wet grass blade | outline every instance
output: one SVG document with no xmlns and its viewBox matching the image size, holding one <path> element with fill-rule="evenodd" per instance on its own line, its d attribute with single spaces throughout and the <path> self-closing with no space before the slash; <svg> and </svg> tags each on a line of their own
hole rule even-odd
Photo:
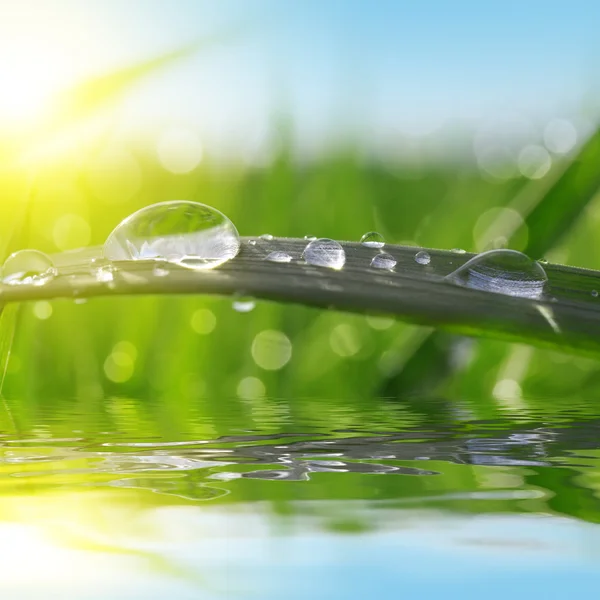
<svg viewBox="0 0 600 600">
<path fill-rule="evenodd" d="M 117 263 L 118 270 L 111 284 L 97 280 L 90 267 L 90 261 L 101 252 L 99 248 L 54 255 L 60 275 L 43 286 L 4 286 L 3 295 L 6 302 L 59 297 L 85 297 L 126 294 L 210 294 L 229 295 L 243 293 L 257 298 L 346 311 L 395 315 L 405 321 L 442 328 L 451 332 L 479 336 L 489 336 L 600 353 L 600 301 L 592 295 L 592 290 L 600 288 L 600 272 L 546 264 L 549 279 L 544 299 L 531 300 L 457 286 L 447 281 L 444 277 L 474 255 L 430 249 L 431 263 L 425 267 L 414 261 L 415 248 L 389 245 L 385 249 L 398 261 L 394 272 L 371 268 L 370 262 L 376 252 L 356 243 L 342 242 L 347 258 L 345 267 L 339 271 L 311 266 L 300 259 L 306 240 L 286 238 L 268 240 L 260 240 L 255 246 L 244 243 L 239 255 L 216 269 L 198 272 L 172 266 L 167 276 L 155 275 L 153 265 L 142 261 Z M 283 250 L 295 258 L 289 265 L 266 261 L 265 256 L 274 250 Z"/>
</svg>

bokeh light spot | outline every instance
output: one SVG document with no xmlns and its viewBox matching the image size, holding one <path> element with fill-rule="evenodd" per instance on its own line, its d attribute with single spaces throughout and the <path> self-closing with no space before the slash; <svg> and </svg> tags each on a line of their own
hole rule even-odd
<svg viewBox="0 0 600 600">
<path fill-rule="evenodd" d="M 195 332 L 201 335 L 206 335 L 211 333 L 215 329 L 217 321 L 215 314 L 209 309 L 203 308 L 195 311 L 192 315 L 190 321 L 190 325 Z"/>
<path fill-rule="evenodd" d="M 552 160 L 547 150 L 543 147 L 539 145 L 528 145 L 522 149 L 519 155 L 518 162 L 519 170 L 523 176 L 532 179 L 539 179 L 545 176 L 551 168 Z"/>
<path fill-rule="evenodd" d="M 52 235 L 54 243 L 58 249 L 65 251 L 86 246 L 90 243 L 91 235 L 91 229 L 89 223 L 81 216 L 74 214 L 64 214 L 56 220 L 53 229 Z"/>
<path fill-rule="evenodd" d="M 131 355 L 126 352 L 119 351 L 115 352 L 112 352 L 106 359 L 104 363 L 104 371 L 107 378 L 116 383 L 122 383 L 128 381 L 132 376 L 134 372 L 134 361 Z"/>
<path fill-rule="evenodd" d="M 570 121 L 563 119 L 554 119 L 547 124 L 544 130 L 544 144 L 548 150 L 556 154 L 565 154 L 571 151 L 577 142 L 578 133 L 575 127 Z"/>
<path fill-rule="evenodd" d="M 282 332 L 275 330 L 265 330 L 256 335 L 253 341 L 251 349 L 252 356 L 256 364 L 260 367 L 266 370 L 276 370 L 280 369 L 288 363 L 292 355 L 292 344 L 288 337 Z"/>
<path fill-rule="evenodd" d="M 239 398 L 246 400 L 250 400 L 264 397 L 266 393 L 266 389 L 264 384 L 258 377 L 246 377 L 239 381 L 237 388 L 237 394 Z"/>
<path fill-rule="evenodd" d="M 343 323 L 336 326 L 332 331 L 329 339 L 332 350 L 341 357 L 348 357 L 356 355 L 359 351 L 361 347 L 361 342 L 356 328 L 348 324 Z"/>
<path fill-rule="evenodd" d="M 181 128 L 174 128 L 167 131 L 162 135 L 157 144 L 157 152 L 159 160 L 163 167 L 173 173 L 178 174 L 184 174 L 190 172 L 199 164 L 202 159 L 203 153 L 203 147 L 197 135 L 191 131 Z"/>
<path fill-rule="evenodd" d="M 34 316 L 38 319 L 43 320 L 49 319 L 52 315 L 53 311 L 52 305 L 47 301 L 37 301 L 33 306 L 33 312 Z"/>
</svg>

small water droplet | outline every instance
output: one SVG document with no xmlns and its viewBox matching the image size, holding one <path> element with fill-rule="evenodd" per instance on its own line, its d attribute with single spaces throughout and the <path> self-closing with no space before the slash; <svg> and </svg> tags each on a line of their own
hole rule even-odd
<svg viewBox="0 0 600 600">
<path fill-rule="evenodd" d="M 593 290 L 592 289 L 591 294 L 593 297 L 598 297 L 599 294 L 597 290 Z"/>
<path fill-rule="evenodd" d="M 544 265 L 547 264 L 548 264 L 548 260 L 544 258 L 539 258 L 537 262 Z"/>
<path fill-rule="evenodd" d="M 481 290 L 513 296 L 528 298 L 538 298 L 542 295 L 547 276 L 542 266 L 519 251 L 504 249 L 487 251 L 471 259 L 448 276 L 447 279 L 459 285 Z"/>
<path fill-rule="evenodd" d="M 130 215 L 115 228 L 108 238 L 104 246 L 104 257 L 113 261 L 131 260 L 159 260 L 177 264 L 194 270 L 211 269 L 235 257 L 239 251 L 240 243 L 238 232 L 232 222 L 218 210 L 200 203 L 188 201 L 169 201 L 155 204 L 144 208 Z"/>
<path fill-rule="evenodd" d="M 264 234 L 260 236 L 260 239 L 268 241 L 270 241 L 274 239 L 274 236 L 270 234 Z"/>
<path fill-rule="evenodd" d="M 430 263 L 431 259 L 430 254 L 425 251 L 421 251 L 417 252 L 414 258 L 415 262 L 422 265 L 427 265 Z"/>
<path fill-rule="evenodd" d="M 306 247 L 303 253 L 303 257 L 306 263 L 318 266 L 326 267 L 339 270 L 344 266 L 346 257 L 345 252 L 341 245 L 337 241 L 327 238 L 321 238 L 310 242 Z"/>
<path fill-rule="evenodd" d="M 265 260 L 278 263 L 287 263 L 291 262 L 292 258 L 290 255 L 285 252 L 279 251 L 273 251 L 267 256 Z"/>
<path fill-rule="evenodd" d="M 163 277 L 168 276 L 170 272 L 168 268 L 167 268 L 163 265 L 158 265 L 153 268 L 153 275 L 157 277 Z"/>
<path fill-rule="evenodd" d="M 255 300 L 251 297 L 239 295 L 241 296 L 235 296 L 232 304 L 233 308 L 236 312 L 242 313 L 246 313 L 250 312 L 255 309 L 256 304 Z"/>
<path fill-rule="evenodd" d="M 312 235 L 306 235 L 305 234 L 304 239 L 308 241 L 312 241 L 317 239 L 317 237 Z"/>
<path fill-rule="evenodd" d="M 383 236 L 377 232 L 372 231 L 364 234 L 361 238 L 360 243 L 364 246 L 371 248 L 380 249 L 384 247 L 385 243 Z"/>
<path fill-rule="evenodd" d="M 392 255 L 385 253 L 376 255 L 371 262 L 371 267 L 379 269 L 384 269 L 391 270 L 396 266 L 397 262 Z"/>
<path fill-rule="evenodd" d="M 45 284 L 53 278 L 56 274 L 56 270 L 52 261 L 47 255 L 37 250 L 25 249 L 16 252 L 10 255 L 6 260 L 2 268 L 2 279 L 3 283 L 11 285 L 31 285 L 40 286 Z"/>
<path fill-rule="evenodd" d="M 459 248 L 456 248 L 452 249 L 452 252 L 458 254 L 464 254 L 467 252 L 463 249 Z"/>
<path fill-rule="evenodd" d="M 252 239 L 248 241 L 248 245 L 255 246 L 257 242 L 256 241 L 255 239 Z"/>
</svg>

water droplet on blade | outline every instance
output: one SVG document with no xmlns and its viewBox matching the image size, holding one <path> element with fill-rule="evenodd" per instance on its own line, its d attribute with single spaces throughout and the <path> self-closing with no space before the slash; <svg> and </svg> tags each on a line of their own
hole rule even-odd
<svg viewBox="0 0 600 600">
<path fill-rule="evenodd" d="M 371 267 L 379 269 L 384 269 L 391 270 L 396 266 L 397 262 L 390 254 L 383 253 L 377 255 L 372 259 L 371 263 Z"/>
<path fill-rule="evenodd" d="M 113 261 L 136 260 L 158 260 L 176 264 L 194 270 L 212 269 L 236 256 L 240 248 L 239 235 L 233 223 L 223 214 L 217 210 L 204 204 L 188 201 L 169 201 L 152 205 L 135 212 L 119 224 L 109 236 L 104 246 L 104 257 Z"/>
<path fill-rule="evenodd" d="M 248 241 L 248 245 L 254 246 L 255 244 L 256 246 L 256 240 L 252 239 Z"/>
<path fill-rule="evenodd" d="M 278 263 L 287 263 L 291 262 L 292 258 L 290 255 L 285 252 L 279 251 L 273 251 L 267 256 L 265 260 Z"/>
<path fill-rule="evenodd" d="M 346 257 L 344 249 L 337 241 L 326 238 L 321 238 L 310 242 L 306 247 L 303 253 L 303 258 L 308 264 L 330 268 L 338 270 L 344 266 Z"/>
<path fill-rule="evenodd" d="M 260 239 L 268 241 L 270 241 L 274 239 L 274 236 L 270 234 L 264 234 L 260 236 Z"/>
<path fill-rule="evenodd" d="M 253 298 L 245 296 L 236 296 L 233 301 L 232 306 L 235 311 L 241 313 L 246 313 L 250 312 L 255 309 L 256 303 Z"/>
<path fill-rule="evenodd" d="M 598 297 L 599 294 L 597 290 L 593 290 L 592 289 L 591 294 L 593 297 Z"/>
<path fill-rule="evenodd" d="M 446 278 L 456 284 L 476 289 L 513 296 L 535 299 L 542 295 L 547 276 L 542 266 L 538 263 L 519 251 L 503 249 L 485 252 L 471 259 Z"/>
<path fill-rule="evenodd" d="M 306 235 L 305 234 L 304 239 L 308 241 L 312 241 L 317 239 L 317 237 L 312 235 Z"/>
<path fill-rule="evenodd" d="M 420 251 L 418 252 L 417 252 L 414 258 L 415 262 L 422 265 L 427 265 L 430 263 L 431 259 L 430 254 L 424 251 Z"/>
<path fill-rule="evenodd" d="M 40 286 L 45 284 L 53 278 L 56 274 L 56 270 L 52 261 L 47 255 L 37 250 L 25 249 L 14 253 L 7 258 L 2 269 L 2 282 L 9 285 L 31 285 Z"/>
<path fill-rule="evenodd" d="M 377 232 L 366 232 L 361 238 L 360 243 L 364 246 L 371 248 L 379 249 L 383 248 L 385 244 L 383 236 Z"/>
<path fill-rule="evenodd" d="M 452 252 L 458 254 L 464 254 L 467 252 L 464 249 L 460 248 L 456 248 L 452 249 Z"/>
<path fill-rule="evenodd" d="M 158 265 L 154 267 L 153 271 L 153 275 L 157 277 L 164 277 L 168 275 L 169 275 L 170 270 L 163 265 Z"/>
</svg>

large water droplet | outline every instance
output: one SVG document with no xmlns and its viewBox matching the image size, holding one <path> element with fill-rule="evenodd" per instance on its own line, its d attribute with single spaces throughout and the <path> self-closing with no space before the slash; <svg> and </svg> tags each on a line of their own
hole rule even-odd
<svg viewBox="0 0 600 600">
<path fill-rule="evenodd" d="M 46 254 L 36 250 L 27 249 L 15 252 L 6 259 L 2 269 L 2 279 L 3 283 L 11 285 L 34 285 L 39 286 L 43 285 L 52 279 L 56 274 L 56 270 L 52 261 Z"/>
<path fill-rule="evenodd" d="M 291 262 L 292 258 L 290 255 L 285 252 L 281 251 L 272 251 L 266 258 L 267 262 L 268 261 L 279 263 L 287 263 Z"/>
<path fill-rule="evenodd" d="M 104 246 L 104 256 L 110 260 L 156 260 L 165 261 L 196 270 L 211 269 L 235 257 L 240 249 L 239 235 L 234 225 L 227 217 L 217 210 L 204 204 L 188 201 L 170 201 L 155 204 L 137 211 L 120 223 L 109 236 Z"/>
<path fill-rule="evenodd" d="M 246 296 L 235 296 L 232 304 L 233 308 L 236 312 L 242 313 L 246 313 L 250 312 L 255 309 L 256 303 L 253 298 Z"/>
<path fill-rule="evenodd" d="M 377 255 L 372 259 L 371 263 L 371 267 L 379 269 L 384 269 L 391 270 L 396 266 L 397 262 L 390 254 L 383 253 Z"/>
<path fill-rule="evenodd" d="M 383 248 L 385 244 L 383 236 L 377 232 L 369 232 L 364 234 L 361 238 L 360 243 L 364 246 L 378 249 Z"/>
<path fill-rule="evenodd" d="M 430 254 L 424 251 L 420 251 L 418 252 L 417 252 L 414 258 L 417 263 L 423 265 L 427 265 L 430 263 L 431 259 Z"/>
<path fill-rule="evenodd" d="M 542 295 L 547 276 L 542 266 L 538 263 L 519 251 L 504 249 L 486 251 L 471 259 L 448 276 L 447 279 L 459 285 L 482 290 L 514 296 L 535 299 Z"/>
<path fill-rule="evenodd" d="M 336 269 L 340 269 L 344 266 L 346 257 L 345 252 L 341 245 L 337 241 L 326 238 L 321 238 L 310 242 L 306 247 L 303 253 L 303 258 L 308 264 Z"/>
</svg>

